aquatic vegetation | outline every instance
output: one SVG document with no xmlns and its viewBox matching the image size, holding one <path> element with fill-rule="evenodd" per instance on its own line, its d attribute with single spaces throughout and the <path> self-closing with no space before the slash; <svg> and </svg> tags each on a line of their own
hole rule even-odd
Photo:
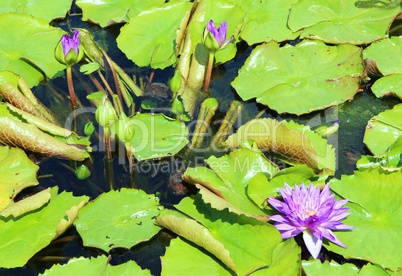
<svg viewBox="0 0 402 276">
<path fill-rule="evenodd" d="M 17 6 L 7 3 L 0 8 L 0 111 L 0 206 L 0 268 L 23 267 L 33 273 L 54 274 L 82 273 L 153 275 L 218 275 L 381 274 L 400 274 L 402 261 L 401 216 L 402 148 L 401 79 L 400 1 L 345 0 L 337 5 L 325 0 L 237 0 L 123 1 L 119 0 L 87 1 L 60 2 L 22 0 L 27 5 Z M 68 255 L 75 242 L 83 240 L 80 249 Z M 345 155 L 354 152 L 352 165 L 346 164 Z M 344 175 L 346 165 L 351 175 Z"/>
</svg>

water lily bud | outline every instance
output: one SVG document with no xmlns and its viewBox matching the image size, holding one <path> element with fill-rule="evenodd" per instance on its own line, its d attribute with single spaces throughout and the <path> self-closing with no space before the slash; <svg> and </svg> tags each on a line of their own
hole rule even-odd
<svg viewBox="0 0 402 276">
<path fill-rule="evenodd" d="M 120 115 L 119 119 L 116 123 L 116 134 L 120 141 L 127 142 L 131 141 L 133 139 L 134 135 L 134 125 L 132 121 L 122 112 Z"/>
<path fill-rule="evenodd" d="M 84 50 L 80 44 L 79 31 L 75 29 L 71 38 L 68 34 L 64 34 L 56 46 L 54 53 L 56 60 L 62 64 L 69 66 L 79 62 L 83 58 L 84 54 Z"/>
<path fill-rule="evenodd" d="M 175 94 L 176 93 L 178 92 L 182 84 L 182 80 L 181 77 L 180 72 L 179 70 L 175 70 L 174 76 L 172 78 L 169 83 L 170 88 L 171 92 Z"/>
<path fill-rule="evenodd" d="M 112 124 L 117 120 L 117 116 L 115 110 L 113 106 L 106 96 L 105 96 L 102 101 L 101 103 L 98 107 L 95 112 L 95 117 L 100 126 L 106 127 L 110 126 Z"/>
<path fill-rule="evenodd" d="M 172 111 L 178 114 L 183 114 L 185 111 L 183 103 L 180 98 L 180 97 L 181 96 L 177 97 L 173 100 L 172 105 Z"/>
<path fill-rule="evenodd" d="M 85 180 L 87 178 L 91 175 L 91 173 L 86 165 L 82 165 L 76 169 L 75 172 L 76 177 L 81 180 Z"/>
<path fill-rule="evenodd" d="M 226 40 L 227 32 L 227 24 L 226 22 L 222 22 L 220 26 L 216 28 L 214 23 L 211 19 L 204 30 L 203 39 L 203 44 L 204 46 L 209 52 L 214 53 L 225 48 L 232 41 L 233 37 L 233 36 Z"/>
<path fill-rule="evenodd" d="M 93 122 L 88 122 L 90 123 L 85 124 L 84 129 L 84 134 L 87 136 L 91 136 L 95 130 L 95 128 L 93 124 Z"/>
</svg>

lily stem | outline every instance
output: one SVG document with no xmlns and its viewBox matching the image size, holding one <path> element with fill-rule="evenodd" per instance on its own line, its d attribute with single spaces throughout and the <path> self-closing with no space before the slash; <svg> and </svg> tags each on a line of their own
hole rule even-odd
<svg viewBox="0 0 402 276">
<path fill-rule="evenodd" d="M 72 105 L 73 111 L 74 109 L 75 111 L 77 102 L 75 93 L 73 83 L 72 71 L 72 67 L 71 66 L 67 66 L 67 79 L 68 87 L 69 91 L 70 99 Z"/>
<path fill-rule="evenodd" d="M 214 53 L 210 52 L 209 55 L 207 69 L 205 77 L 204 86 L 204 92 L 209 94 L 209 89 L 212 72 L 214 61 Z"/>
<path fill-rule="evenodd" d="M 109 185 L 111 190 L 114 190 L 114 174 L 112 158 L 110 147 L 110 140 L 109 127 L 107 126 L 108 127 L 104 127 L 105 148 L 106 159 L 107 167 L 107 176 Z"/>
</svg>

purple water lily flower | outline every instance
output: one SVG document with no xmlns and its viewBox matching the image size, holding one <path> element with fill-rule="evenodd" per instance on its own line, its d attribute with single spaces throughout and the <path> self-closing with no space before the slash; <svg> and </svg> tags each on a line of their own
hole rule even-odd
<svg viewBox="0 0 402 276">
<path fill-rule="evenodd" d="M 322 239 L 325 238 L 334 243 L 345 248 L 347 247 L 335 236 L 331 230 L 345 230 L 352 229 L 352 226 L 345 225 L 340 222 L 352 213 L 344 212 L 350 208 L 342 208 L 348 201 L 347 199 L 343 200 L 334 200 L 334 194 L 331 194 L 328 183 L 323 189 L 320 194 L 320 189 L 311 184 L 308 188 L 303 184 L 294 186 L 294 190 L 285 182 L 285 190 L 279 189 L 284 201 L 280 201 L 272 197 L 268 197 L 268 202 L 276 209 L 283 214 L 270 216 L 270 220 L 275 221 L 275 226 L 280 232 L 283 240 L 297 235 L 303 232 L 303 238 L 306 246 L 312 256 L 316 259 L 320 252 L 322 245 Z"/>
<path fill-rule="evenodd" d="M 61 37 L 61 41 L 60 39 L 62 45 L 64 56 L 65 57 L 68 55 L 72 48 L 73 49 L 74 49 L 77 55 L 79 54 L 79 47 L 80 43 L 79 32 L 78 30 L 74 30 L 73 32 L 73 36 L 71 38 L 69 34 L 65 34 Z"/>
<path fill-rule="evenodd" d="M 208 23 L 207 27 L 209 32 L 211 33 L 217 42 L 219 46 L 219 48 L 223 48 L 224 47 L 232 41 L 233 37 L 231 37 L 227 40 L 226 41 L 227 31 L 227 22 L 225 22 L 225 21 L 221 23 L 220 27 L 216 28 L 214 23 L 211 19 Z"/>
<path fill-rule="evenodd" d="M 205 47 L 209 52 L 213 53 L 224 48 L 233 40 L 233 36 L 228 39 L 226 39 L 227 33 L 227 24 L 226 22 L 222 22 L 220 26 L 217 28 L 216 27 L 213 21 L 214 20 L 210 20 L 207 25 L 204 31 L 203 39 L 203 43 Z"/>
</svg>

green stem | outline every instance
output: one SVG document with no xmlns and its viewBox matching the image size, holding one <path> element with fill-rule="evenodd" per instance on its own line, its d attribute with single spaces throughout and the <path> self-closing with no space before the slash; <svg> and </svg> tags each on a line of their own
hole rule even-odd
<svg viewBox="0 0 402 276">
<path fill-rule="evenodd" d="M 67 80 L 70 97 L 70 100 L 72 105 L 73 111 L 74 109 L 75 111 L 77 102 L 75 93 L 73 83 L 72 72 L 72 68 L 71 66 L 67 66 Z"/>
<path fill-rule="evenodd" d="M 211 79 L 212 70 L 214 62 L 214 53 L 210 52 L 209 55 L 208 61 L 208 65 L 205 77 L 204 88 L 204 92 L 207 93 L 209 92 L 210 81 Z"/>
<path fill-rule="evenodd" d="M 109 127 L 107 126 L 105 127 L 104 128 L 105 147 L 107 174 L 108 182 L 111 190 L 114 190 L 114 173 L 112 157 L 110 147 L 110 142 Z"/>
</svg>

